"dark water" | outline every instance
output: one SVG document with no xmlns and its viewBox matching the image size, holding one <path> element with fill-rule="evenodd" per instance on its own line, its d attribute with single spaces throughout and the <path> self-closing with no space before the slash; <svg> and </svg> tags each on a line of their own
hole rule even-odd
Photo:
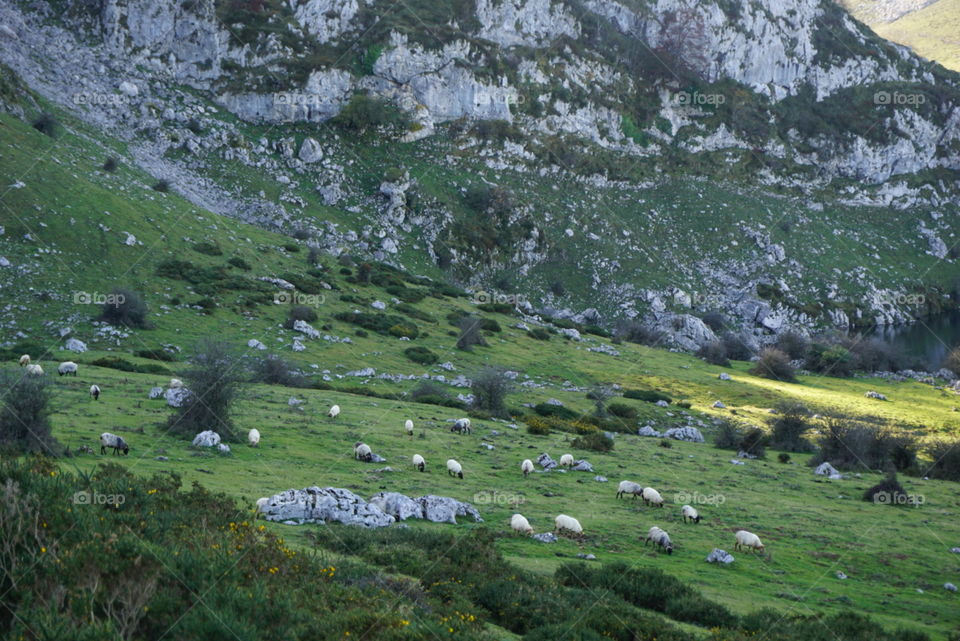
<svg viewBox="0 0 960 641">
<path fill-rule="evenodd" d="M 935 372 L 941 367 L 949 351 L 960 344 L 960 312 L 951 312 L 920 320 L 910 326 L 879 328 L 867 333 L 898 348 L 908 356 L 922 364 L 927 371 Z"/>
</svg>

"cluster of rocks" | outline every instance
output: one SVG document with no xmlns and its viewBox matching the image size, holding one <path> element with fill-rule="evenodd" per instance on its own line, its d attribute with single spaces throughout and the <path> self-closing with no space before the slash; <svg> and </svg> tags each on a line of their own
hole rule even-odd
<svg viewBox="0 0 960 641">
<path fill-rule="evenodd" d="M 536 463 L 541 466 L 544 470 L 554 470 L 563 471 L 563 469 L 559 467 L 559 463 L 553 459 L 546 453 L 542 453 L 536 458 Z M 573 471 L 593 472 L 594 470 L 592 465 L 585 459 L 574 460 L 574 464 L 569 469 Z"/>
<path fill-rule="evenodd" d="M 397 492 L 381 492 L 372 496 L 368 502 L 346 489 L 329 487 L 323 488 L 314 486 L 301 489 L 291 489 L 269 497 L 260 510 L 267 520 L 293 524 L 338 522 L 347 525 L 356 525 L 370 528 L 383 527 L 412 518 L 435 522 L 457 524 L 456 517 L 470 517 L 476 522 L 483 522 L 482 517 L 472 505 L 449 497 L 430 495 L 411 498 Z"/>
<path fill-rule="evenodd" d="M 222 454 L 228 454 L 232 451 L 229 446 L 221 441 L 220 435 L 216 432 L 211 430 L 207 430 L 197 434 L 192 441 L 191 446 L 198 448 L 216 448 Z"/>
</svg>

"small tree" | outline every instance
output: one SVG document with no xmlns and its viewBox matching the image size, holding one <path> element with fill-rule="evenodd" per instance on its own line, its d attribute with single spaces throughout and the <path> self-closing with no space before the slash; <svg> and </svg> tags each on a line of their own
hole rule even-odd
<svg viewBox="0 0 960 641">
<path fill-rule="evenodd" d="M 804 359 L 809 348 L 809 340 L 801 334 L 792 330 L 790 330 L 780 335 L 775 345 L 776 347 L 787 354 L 791 359 L 795 360 Z"/>
<path fill-rule="evenodd" d="M 513 390 L 513 381 L 507 375 L 505 369 L 493 365 L 482 369 L 472 378 L 471 391 L 474 396 L 474 407 L 490 412 L 493 416 L 504 418 L 509 417 L 505 404 L 506 396 Z"/>
<path fill-rule="evenodd" d="M 199 342 L 188 362 L 189 366 L 182 376 L 188 392 L 181 405 L 169 419 L 169 426 L 174 432 L 184 436 L 192 436 L 201 431 L 208 430 L 216 431 L 224 440 L 237 440 L 233 427 L 231 411 L 245 381 L 244 369 L 236 352 L 226 343 L 212 339 L 205 339 Z"/>
<path fill-rule="evenodd" d="M 943 367 L 951 371 L 956 375 L 960 376 L 960 346 L 959 346 L 952 349 L 944 361 Z"/>
<path fill-rule="evenodd" d="M 696 355 L 711 364 L 726 367 L 730 367 L 730 362 L 727 356 L 726 348 L 722 342 L 718 341 L 713 341 L 703 345 L 697 352 Z"/>
<path fill-rule="evenodd" d="M 24 375 L 22 371 L 5 371 L 0 374 L 0 387 L 2 391 L 0 413 L 0 447 L 17 453 L 41 451 L 49 455 L 57 454 L 58 445 L 52 436 L 49 419 L 50 411 L 51 387 L 47 376 Z"/>
<path fill-rule="evenodd" d="M 488 345 L 481 333 L 482 318 L 475 316 L 469 315 L 463 317 L 458 321 L 458 325 L 460 332 L 456 345 L 458 349 L 469 351 L 475 345 L 484 346 Z"/>
<path fill-rule="evenodd" d="M 148 306 L 140 294 L 132 289 L 124 288 L 114 288 L 101 310 L 99 320 L 103 321 L 115 326 L 123 326 L 133 328 L 146 329 L 150 327 L 148 319 Z"/>
<path fill-rule="evenodd" d="M 777 449 L 795 452 L 803 452 L 812 450 L 811 444 L 803 437 L 811 427 L 807 420 L 810 415 L 808 408 L 799 402 L 785 401 L 776 405 L 777 414 L 770 421 L 772 432 L 772 446 Z"/>
</svg>

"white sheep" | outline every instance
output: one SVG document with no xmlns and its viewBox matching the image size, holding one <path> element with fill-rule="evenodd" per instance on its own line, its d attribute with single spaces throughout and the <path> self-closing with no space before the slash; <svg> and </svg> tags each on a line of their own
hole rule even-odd
<svg viewBox="0 0 960 641">
<path fill-rule="evenodd" d="M 465 417 L 456 420 L 451 428 L 451 432 L 465 433 L 469 434 L 472 433 L 471 424 L 470 419 Z"/>
<path fill-rule="evenodd" d="M 521 464 L 521 471 L 525 477 L 534 472 L 534 466 L 533 462 L 529 459 L 525 459 Z"/>
<path fill-rule="evenodd" d="M 26 366 L 26 374 L 32 376 L 43 376 L 44 372 L 42 368 L 39 364 L 30 364 Z"/>
<path fill-rule="evenodd" d="M 19 359 L 19 366 L 24 367 L 28 366 L 30 364 L 31 360 L 30 356 L 27 354 L 23 354 Z"/>
<path fill-rule="evenodd" d="M 126 456 L 129 452 L 129 447 L 122 437 L 109 433 L 103 433 L 100 437 L 102 455 L 106 453 L 106 448 L 113 448 L 113 454 L 117 455 L 121 449 Z"/>
<path fill-rule="evenodd" d="M 561 456 L 559 462 L 559 466 L 564 467 L 572 467 L 574 464 L 574 459 L 572 455 L 568 453 Z"/>
<path fill-rule="evenodd" d="M 757 552 L 764 552 L 764 546 L 757 535 L 744 530 L 738 530 L 735 535 L 735 544 L 734 549 L 738 550 L 741 548 L 750 548 Z"/>
<path fill-rule="evenodd" d="M 685 524 L 688 518 L 695 523 L 700 523 L 701 518 L 696 509 L 689 505 L 683 505 L 681 509 L 681 513 Z"/>
<path fill-rule="evenodd" d="M 175 378 L 171 378 L 168 387 L 171 389 L 178 389 L 183 388 L 183 384 L 181 380 Z"/>
<path fill-rule="evenodd" d="M 412 464 L 421 472 L 425 472 L 425 459 L 419 454 L 415 454 L 412 458 Z"/>
<path fill-rule="evenodd" d="M 555 519 L 555 531 L 559 532 L 566 531 L 570 532 L 576 535 L 583 535 L 583 528 L 577 519 L 560 513 Z"/>
<path fill-rule="evenodd" d="M 627 494 L 632 494 L 635 500 L 637 496 L 642 496 L 643 488 L 640 484 L 630 481 L 625 480 L 620 482 L 616 496 L 618 499 Z"/>
<path fill-rule="evenodd" d="M 658 491 L 651 487 L 647 487 L 642 490 L 642 497 L 646 505 L 653 505 L 659 507 L 663 507 L 665 501 Z"/>
<path fill-rule="evenodd" d="M 89 392 L 94 401 L 98 400 L 101 393 L 101 390 L 98 385 L 94 384 L 90 386 Z"/>
<path fill-rule="evenodd" d="M 414 424 L 412 420 L 408 419 L 405 422 L 404 427 L 407 434 L 412 437 L 414 434 Z"/>
<path fill-rule="evenodd" d="M 667 532 L 656 526 L 650 527 L 650 529 L 644 543 L 646 548 L 647 543 L 652 541 L 656 545 L 660 546 L 668 555 L 672 554 L 673 548 L 672 543 Z"/>
<path fill-rule="evenodd" d="M 453 459 L 449 459 L 446 464 L 448 470 L 448 474 L 462 479 L 464 478 L 461 464 Z"/>
<path fill-rule="evenodd" d="M 368 462 L 372 462 L 372 451 L 370 447 L 364 443 L 360 442 L 356 442 L 354 452 L 357 460 Z"/>
<path fill-rule="evenodd" d="M 516 532 L 528 535 L 533 534 L 534 530 L 525 517 L 518 513 L 511 516 L 510 526 Z"/>
<path fill-rule="evenodd" d="M 340 406 L 335 404 L 330 409 L 328 413 L 328 417 L 336 419 L 340 412 Z"/>
<path fill-rule="evenodd" d="M 248 431 L 248 443 L 250 447 L 258 447 L 260 440 L 260 432 L 255 428 Z"/>
<path fill-rule="evenodd" d="M 74 362 L 69 361 L 61 363 L 58 367 L 58 373 L 60 376 L 69 375 L 71 374 L 75 376 L 77 375 L 78 365 Z"/>
</svg>

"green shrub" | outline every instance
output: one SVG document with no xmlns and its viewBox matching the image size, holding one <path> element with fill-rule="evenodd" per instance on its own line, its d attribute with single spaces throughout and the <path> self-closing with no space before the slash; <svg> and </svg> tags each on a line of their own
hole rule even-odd
<svg viewBox="0 0 960 641">
<path fill-rule="evenodd" d="M 399 129 L 404 129 L 409 126 L 409 120 L 406 115 L 395 106 L 380 98 L 360 93 L 356 93 L 332 121 L 336 125 L 348 131 L 363 134 L 369 130 L 384 127 L 393 127 Z"/>
<path fill-rule="evenodd" d="M 780 454 L 779 452 L 778 458 L 779 462 L 783 464 L 786 464 L 790 462 L 791 458 L 790 454 L 789 454 L 785 452 L 781 452 Z"/>
<path fill-rule="evenodd" d="M 485 318 L 481 318 L 479 322 L 481 330 L 497 333 L 501 332 L 502 328 L 496 320 L 492 319 Z"/>
<path fill-rule="evenodd" d="M 135 351 L 133 355 L 143 358 L 168 362 L 176 361 L 176 355 L 163 349 L 141 349 Z"/>
<path fill-rule="evenodd" d="M 398 316 L 379 313 L 343 312 L 334 315 L 335 320 L 357 325 L 364 329 L 383 335 L 406 336 L 412 339 L 420 335 L 416 325 L 402 317 Z"/>
<path fill-rule="evenodd" d="M 536 420 L 536 417 L 530 417 L 527 421 L 527 432 L 532 435 L 538 435 L 545 436 L 550 434 L 550 425 L 548 421 Z"/>
<path fill-rule="evenodd" d="M 672 402 L 671 396 L 655 390 L 640 390 L 626 389 L 623 393 L 624 398 L 639 400 L 653 403 L 662 400 L 668 403 Z"/>
<path fill-rule="evenodd" d="M 57 136 L 60 126 L 56 119 L 49 113 L 43 113 L 30 123 L 33 128 L 47 136 L 54 138 Z"/>
<path fill-rule="evenodd" d="M 106 159 L 102 166 L 102 169 L 107 172 L 111 173 L 115 172 L 118 168 L 119 163 L 117 158 L 111 156 Z"/>
<path fill-rule="evenodd" d="M 574 448 L 592 450 L 600 452 L 608 452 L 612 450 L 614 446 L 614 441 L 601 432 L 596 432 L 579 436 L 570 443 Z"/>
<path fill-rule="evenodd" d="M 782 401 L 774 408 L 778 411 L 769 421 L 772 433 L 771 444 L 776 449 L 794 452 L 804 452 L 811 451 L 812 445 L 805 439 L 805 435 L 812 427 L 808 420 L 811 413 L 808 408 L 801 403 L 792 401 Z"/>
<path fill-rule="evenodd" d="M 115 356 L 105 356 L 92 361 L 90 365 L 98 367 L 102 367 L 114 369 L 121 371 L 165 375 L 169 375 L 172 373 L 170 369 L 159 364 L 135 364 L 122 358 Z"/>
<path fill-rule="evenodd" d="M 424 365 L 430 365 L 436 363 L 439 359 L 438 355 L 426 347 L 415 346 L 405 349 L 404 354 L 412 361 Z"/>
<path fill-rule="evenodd" d="M 633 419 L 637 417 L 638 413 L 635 407 L 622 403 L 612 403 L 607 406 L 607 411 L 614 416 L 626 419 Z"/>
<path fill-rule="evenodd" d="M 579 413 L 561 405 L 543 402 L 534 406 L 533 409 L 538 415 L 546 417 L 556 417 L 567 420 L 572 420 L 578 417 Z"/>
<path fill-rule="evenodd" d="M 726 348 L 722 342 L 716 341 L 702 345 L 695 355 L 711 364 L 723 367 L 730 367 L 730 362 L 727 356 Z"/>
<path fill-rule="evenodd" d="M 245 271 L 249 271 L 252 269 L 249 263 L 242 258 L 238 257 L 232 257 L 226 262 L 230 265 L 237 268 Z"/>
<path fill-rule="evenodd" d="M 114 288 L 103 305 L 98 319 L 117 327 L 125 327 L 147 329 L 151 327 L 148 317 L 149 309 L 140 293 L 128 288 Z"/>
<path fill-rule="evenodd" d="M 393 309 L 398 312 L 415 319 L 431 323 L 437 323 L 436 319 L 430 314 L 419 309 L 408 303 L 402 302 L 399 304 L 395 305 Z"/>
<path fill-rule="evenodd" d="M 301 249 L 299 245 L 292 243 L 287 243 L 282 246 L 285 251 L 291 253 L 298 253 Z"/>
<path fill-rule="evenodd" d="M 527 335 L 534 339 L 544 341 L 549 341 L 551 337 L 550 333 L 546 330 L 542 328 L 536 327 L 528 330 Z"/>
<path fill-rule="evenodd" d="M 152 186 L 152 189 L 158 192 L 164 193 L 168 192 L 171 186 L 170 181 L 165 179 L 161 179 Z"/>
<path fill-rule="evenodd" d="M 506 303 L 483 303 L 477 305 L 477 308 L 482 311 L 490 313 L 498 313 L 507 315 L 512 314 L 516 311 L 516 306 Z"/>
<path fill-rule="evenodd" d="M 60 447 L 53 437 L 49 418 L 51 411 L 52 388 L 48 375 L 32 376 L 9 370 L 1 370 L 0 375 L 0 384 L 3 394 L 0 409 L 0 450 L 5 454 L 18 454 L 28 452 L 40 452 L 52 456 L 60 455 Z M 5 527 L 5 536 L 14 534 Z M 10 510 L 14 507 L 7 504 L 4 509 Z"/>
<path fill-rule="evenodd" d="M 207 242 L 202 242 L 194 244 L 193 248 L 195 252 L 211 256 L 221 256 L 223 253 L 222 249 L 215 243 Z"/>
</svg>

